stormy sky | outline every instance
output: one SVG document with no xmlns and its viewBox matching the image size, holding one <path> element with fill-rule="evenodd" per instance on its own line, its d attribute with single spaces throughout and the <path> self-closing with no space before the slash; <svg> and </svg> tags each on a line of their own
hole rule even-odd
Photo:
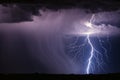
<svg viewBox="0 0 120 80">
<path fill-rule="evenodd" d="M 27 7 L 24 5 L 18 5 L 14 4 L 16 5 L 8 5 L 6 6 L 0 5 L 0 66 L 0 73 L 29 73 L 33 72 L 46 73 L 53 73 L 57 74 L 61 73 L 63 74 L 78 73 L 82 73 L 83 69 L 83 67 L 78 64 L 77 64 L 66 54 L 65 49 L 64 39 L 65 35 L 70 33 L 71 31 L 76 32 L 80 30 L 78 29 L 82 30 L 82 27 L 80 27 L 84 21 L 88 21 L 91 17 L 92 13 L 87 13 L 84 9 L 80 8 L 61 9 L 56 11 L 48 9 L 39 9 L 39 7 L 35 8 L 32 9 L 32 4 L 31 7 Z M 119 28 L 120 19 L 117 17 L 120 17 L 119 10 L 116 11 L 106 12 L 95 13 L 97 14 L 94 24 L 98 25 L 105 24 L 106 28 L 109 23 L 109 26 L 115 27 L 115 30 L 118 30 Z M 105 30 L 110 30 L 113 28 L 107 28 Z M 76 28 L 75 24 L 76 25 L 78 26 Z"/>
</svg>

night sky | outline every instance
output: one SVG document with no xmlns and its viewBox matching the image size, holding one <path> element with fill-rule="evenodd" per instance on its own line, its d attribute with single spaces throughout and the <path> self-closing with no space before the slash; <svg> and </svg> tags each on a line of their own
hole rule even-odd
<svg viewBox="0 0 120 80">
<path fill-rule="evenodd" d="M 73 46 L 68 46 L 71 44 L 75 42 L 76 40 L 76 36 L 74 35 L 69 34 L 69 33 L 74 32 L 74 33 L 80 30 L 82 30 L 82 27 L 75 27 L 75 25 L 79 25 L 82 26 L 83 21 L 88 21 L 91 17 L 92 13 L 87 13 L 84 8 L 79 8 L 61 9 L 56 11 L 49 9 L 39 8 L 40 6 L 39 5 L 35 6 L 32 8 L 33 5 L 29 5 L 29 8 L 22 4 L 16 4 L 12 5 L 8 4 L 7 6 L 3 5 L 0 5 L 0 73 L 33 73 L 37 72 L 39 73 L 60 74 L 85 74 L 86 66 L 86 61 L 90 50 L 87 46 L 85 50 L 86 54 L 82 54 L 81 50 L 76 58 L 74 60 L 74 57 L 79 50 L 78 48 L 75 52 L 75 48 L 71 53 L 70 50 L 74 49 L 71 47 L 78 46 L 82 43 L 85 38 L 85 36 L 80 36 L 77 41 L 77 43 Z M 101 39 L 105 41 L 104 45 L 108 52 L 107 51 L 108 61 L 104 55 L 103 53 L 103 60 L 105 64 L 101 65 L 104 70 L 95 68 L 94 72 L 92 73 L 97 74 L 115 73 L 120 72 L 120 41 L 120 32 L 119 34 L 120 26 L 120 15 L 119 10 L 115 11 L 107 11 L 97 12 L 97 17 L 96 15 L 95 20 L 93 23 L 97 25 L 105 24 L 105 27 L 108 25 L 112 26 L 113 28 L 109 27 L 105 28 L 105 29 L 111 33 L 107 36 L 109 36 L 109 40 L 110 44 L 109 46 L 106 40 L 106 37 L 102 37 Z M 100 46 L 97 43 L 97 41 L 95 41 L 94 46 L 100 50 Z M 90 39 L 96 40 L 96 38 L 94 37 Z"/>
</svg>

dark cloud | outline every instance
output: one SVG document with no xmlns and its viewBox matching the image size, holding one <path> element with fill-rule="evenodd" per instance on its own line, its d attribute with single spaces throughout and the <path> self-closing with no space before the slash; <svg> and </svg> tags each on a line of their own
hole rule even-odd
<svg viewBox="0 0 120 80">
<path fill-rule="evenodd" d="M 115 0 L 114 1 L 112 0 L 109 1 L 105 0 L 91 0 L 93 1 L 87 0 L 56 0 L 58 1 L 54 0 L 51 1 L 47 0 L 36 0 L 33 2 L 27 1 L 26 0 L 23 4 L 21 0 L 21 3 L 17 2 L 15 4 L 13 0 L 13 4 L 11 0 L 11 2 L 12 4 L 9 3 L 9 1 L 3 4 L 0 4 L 3 6 L 0 6 L 1 8 L 5 7 L 3 11 L 1 12 L 5 12 L 6 11 L 5 15 L 4 13 L 2 13 L 0 14 L 6 17 L 3 17 L 1 22 L 17 22 L 28 21 L 32 21 L 32 15 L 41 15 L 41 13 L 39 13 L 39 10 L 44 10 L 48 9 L 56 11 L 54 10 L 57 10 L 58 11 L 62 9 L 69 9 L 74 8 L 85 9 L 87 13 L 95 13 L 107 11 L 114 11 L 119 10 L 120 5 L 119 7 L 120 2 Z"/>
<path fill-rule="evenodd" d="M 17 22 L 28 21 L 32 21 L 32 13 L 25 11 L 27 10 L 22 9 L 15 5 L 8 5 L 7 7 L 5 6 L 0 5 L 0 22 L 3 23 L 8 23 Z"/>
<path fill-rule="evenodd" d="M 106 0 L 91 0 L 93 1 L 87 0 L 56 0 L 58 1 L 54 0 L 42 0 L 26 1 L 20 1 L 18 0 L 18 2 L 13 1 L 13 3 L 17 3 L 16 5 L 22 8 L 23 9 L 28 10 L 26 11 L 30 11 L 34 14 L 37 14 L 38 13 L 38 9 L 40 9 L 44 7 L 48 9 L 56 10 L 63 9 L 78 8 L 82 8 L 90 10 L 90 12 L 96 12 L 107 11 L 111 11 L 118 10 L 120 6 L 120 1 L 116 0 L 108 0 L 110 1 Z M 23 3 L 28 2 L 25 4 Z M 18 4 L 21 3 L 23 4 Z M 12 1 L 11 2 L 12 4 Z"/>
</svg>

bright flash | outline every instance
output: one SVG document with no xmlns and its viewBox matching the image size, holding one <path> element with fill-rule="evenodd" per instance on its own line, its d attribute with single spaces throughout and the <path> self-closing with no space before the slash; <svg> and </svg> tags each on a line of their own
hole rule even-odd
<svg viewBox="0 0 120 80">
<path fill-rule="evenodd" d="M 87 28 L 82 34 L 88 35 L 91 34 L 99 33 L 100 31 L 100 30 L 94 27 L 93 28 L 93 24 L 89 22 L 85 22 L 84 24 L 86 28 L 87 26 Z"/>
<path fill-rule="evenodd" d="M 87 26 L 85 27 L 93 28 L 92 23 L 88 22 L 83 23 Z"/>
<path fill-rule="evenodd" d="M 94 34 L 96 32 L 92 31 L 89 31 L 87 32 L 82 33 L 86 35 L 90 34 Z"/>
</svg>

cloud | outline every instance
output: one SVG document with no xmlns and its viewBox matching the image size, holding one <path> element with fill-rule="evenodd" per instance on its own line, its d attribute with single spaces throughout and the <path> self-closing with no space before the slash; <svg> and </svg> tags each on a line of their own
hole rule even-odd
<svg viewBox="0 0 120 80">
<path fill-rule="evenodd" d="M 33 21 L 31 22 L 12 23 L 1 23 L 0 26 L 0 31 L 4 36 L 6 38 L 2 38 L 4 41 L 3 45 L 5 46 L 3 50 L 1 61 L 5 63 L 0 65 L 4 66 L 3 71 L 4 72 L 18 72 L 16 73 L 23 72 L 32 72 L 36 71 L 42 73 L 62 73 L 64 74 L 69 73 L 67 74 L 74 73 L 79 73 L 79 69 L 73 61 L 69 58 L 65 52 L 65 47 L 63 38 L 64 36 L 63 32 L 69 28 L 72 23 L 70 24 L 67 22 L 73 22 L 74 19 L 77 19 L 78 16 L 72 14 L 75 14 L 70 10 L 68 10 L 70 16 L 67 16 L 66 11 L 63 10 L 63 13 L 56 12 L 50 11 L 48 10 L 47 12 L 43 12 L 43 15 L 41 16 L 33 16 Z M 72 20 L 68 17 L 72 16 Z M 30 63 L 30 62 L 34 62 L 35 63 Z M 30 67 L 27 69 L 25 68 Z M 77 14 L 79 13 L 74 13 Z M 10 56 L 5 56 L 8 55 Z M 8 59 L 7 61 L 5 60 Z M 9 47 L 8 45 L 9 43 Z M 27 48 L 27 52 L 26 50 Z"/>
<path fill-rule="evenodd" d="M 31 19 L 32 14 L 29 12 L 25 11 L 21 9 L 17 6 L 13 5 L 11 5 L 7 7 L 0 5 L 0 23 L 12 23 L 19 22 L 28 21 L 32 21 L 32 17 Z"/>
<path fill-rule="evenodd" d="M 120 17 L 119 10 L 117 11 L 113 11 L 105 12 L 101 12 L 97 13 L 95 18 L 94 21 L 95 24 L 108 24 L 113 25 L 118 27 L 120 24 L 120 19 L 117 17 Z"/>
<path fill-rule="evenodd" d="M 0 58 L 2 62 L 0 63 L 3 67 L 0 69 L 4 72 L 18 72 L 16 73 L 23 72 L 37 72 L 35 71 L 42 73 L 82 73 L 81 70 L 82 68 L 77 64 L 66 54 L 65 49 L 64 37 L 66 37 L 66 33 L 68 33 L 70 36 L 69 32 L 74 31 L 74 32 L 84 29 L 81 27 L 84 27 L 83 24 L 85 21 L 89 21 L 89 18 L 90 20 L 92 14 L 88 14 L 82 9 L 62 9 L 58 11 L 45 10 L 47 11 L 41 10 L 39 10 L 41 14 L 41 16 L 29 15 L 27 16 L 29 20 L 29 16 L 34 20 L 32 21 L 26 21 L 18 23 L 17 22 L 15 23 L 14 20 L 16 21 L 16 19 L 13 20 L 10 18 L 14 18 L 14 17 L 7 13 L 6 15 L 7 19 L 2 22 L 7 22 L 7 20 L 12 21 L 14 22 L 14 23 L 1 23 L 0 26 L 1 40 L 5 41 L 4 42 L 2 48 L 1 58 Z M 9 11 L 10 9 L 3 7 L 1 7 L 1 9 Z M 0 12 L 3 17 L 5 17 L 3 13 L 2 15 L 2 12 Z M 77 27 L 74 25 L 77 24 Z M 20 17 L 22 16 L 18 16 L 18 18 Z M 0 20 L 2 21 L 2 17 Z"/>
</svg>

